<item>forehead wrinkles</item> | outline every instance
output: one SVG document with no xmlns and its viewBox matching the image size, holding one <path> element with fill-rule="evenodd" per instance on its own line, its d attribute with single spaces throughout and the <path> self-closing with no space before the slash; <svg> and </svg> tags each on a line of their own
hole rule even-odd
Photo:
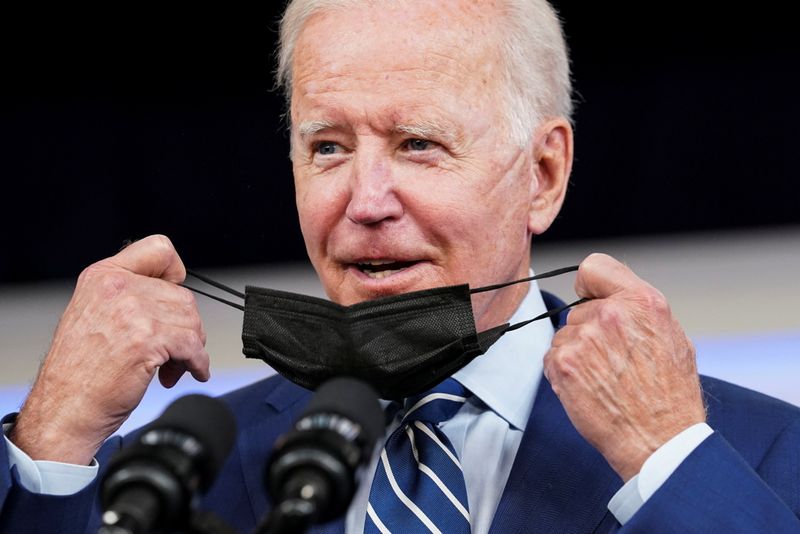
<svg viewBox="0 0 800 534">
<path fill-rule="evenodd" d="M 363 7 L 346 10 L 331 10 L 319 12 L 309 18 L 299 36 L 293 67 L 294 90 L 306 95 L 346 89 L 349 82 L 388 81 L 397 77 L 410 77 L 423 88 L 449 82 L 467 87 L 466 81 L 478 80 L 484 84 L 495 76 L 500 58 L 495 23 L 489 20 L 484 2 L 476 9 L 478 2 L 436 1 L 433 7 L 415 3 L 375 2 L 375 8 Z"/>
</svg>

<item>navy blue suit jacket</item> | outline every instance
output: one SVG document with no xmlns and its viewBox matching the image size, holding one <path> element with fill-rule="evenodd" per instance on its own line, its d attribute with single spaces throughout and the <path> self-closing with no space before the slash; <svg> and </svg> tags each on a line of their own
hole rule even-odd
<svg viewBox="0 0 800 534">
<path fill-rule="evenodd" d="M 800 408 L 715 379 L 702 377 L 710 425 L 716 432 L 701 444 L 625 526 L 621 529 L 606 504 L 623 483 L 604 459 L 577 433 L 546 380 L 542 380 L 534 406 L 494 520 L 492 533 L 532 532 L 574 533 L 636 532 L 800 532 Z M 310 398 L 309 392 L 277 376 L 223 396 L 238 418 L 238 440 L 217 481 L 200 503 L 242 533 L 249 533 L 270 507 L 263 483 L 263 472 L 274 440 L 289 428 Z M 20 486 L 15 470 L 8 470 L 4 439 L 0 444 L 0 533 L 67 533 L 96 532 L 99 518 L 96 501 L 97 482 L 74 495 L 64 497 L 35 495 Z M 97 455 L 102 467 L 126 441 L 117 437 L 110 439 Z M 320 526 L 312 532 L 342 533 L 342 520 Z M 558 305 L 558 300 L 545 293 L 548 309 Z M 563 324 L 567 315 L 562 314 L 554 324 Z"/>
</svg>

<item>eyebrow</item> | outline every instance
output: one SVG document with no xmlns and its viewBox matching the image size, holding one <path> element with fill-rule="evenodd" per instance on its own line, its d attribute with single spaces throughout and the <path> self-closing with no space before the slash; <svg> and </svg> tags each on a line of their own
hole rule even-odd
<svg viewBox="0 0 800 534">
<path fill-rule="evenodd" d="M 298 131 L 300 138 L 307 138 L 327 129 L 336 128 L 336 123 L 324 120 L 303 121 L 298 127 Z"/>
<path fill-rule="evenodd" d="M 426 120 L 408 124 L 398 124 L 394 126 L 393 131 L 425 139 L 441 139 L 451 144 L 455 144 L 459 136 L 455 134 L 455 129 L 440 122 Z"/>
<path fill-rule="evenodd" d="M 460 136 L 455 133 L 455 128 L 448 126 L 443 123 L 431 120 L 424 120 L 411 123 L 397 124 L 392 127 L 392 131 L 396 133 L 401 133 L 425 139 L 441 139 L 449 143 L 454 144 L 459 140 Z M 326 120 L 313 120 L 300 123 L 298 127 L 298 133 L 301 139 L 304 139 L 315 135 L 323 131 L 340 127 L 338 123 Z"/>
</svg>

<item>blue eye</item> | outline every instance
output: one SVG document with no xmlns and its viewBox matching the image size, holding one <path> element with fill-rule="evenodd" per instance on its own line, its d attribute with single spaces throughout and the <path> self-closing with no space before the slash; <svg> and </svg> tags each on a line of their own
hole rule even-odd
<svg viewBox="0 0 800 534">
<path fill-rule="evenodd" d="M 411 139 L 406 142 L 407 148 L 412 151 L 423 151 L 429 149 L 432 143 L 430 141 L 421 139 Z"/>
<path fill-rule="evenodd" d="M 319 143 L 315 146 L 315 152 L 321 155 L 332 155 L 337 152 L 338 144 L 333 142 L 324 141 Z"/>
</svg>

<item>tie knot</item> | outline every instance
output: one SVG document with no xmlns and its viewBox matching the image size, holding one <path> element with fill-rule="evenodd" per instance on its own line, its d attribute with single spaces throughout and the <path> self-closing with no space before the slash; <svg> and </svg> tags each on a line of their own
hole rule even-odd
<svg viewBox="0 0 800 534">
<path fill-rule="evenodd" d="M 452 378 L 448 378 L 432 389 L 420 395 L 408 398 L 406 404 L 408 410 L 404 417 L 403 422 L 421 421 L 430 423 L 434 425 L 452 418 L 465 402 L 468 392 L 459 382 Z"/>
</svg>

